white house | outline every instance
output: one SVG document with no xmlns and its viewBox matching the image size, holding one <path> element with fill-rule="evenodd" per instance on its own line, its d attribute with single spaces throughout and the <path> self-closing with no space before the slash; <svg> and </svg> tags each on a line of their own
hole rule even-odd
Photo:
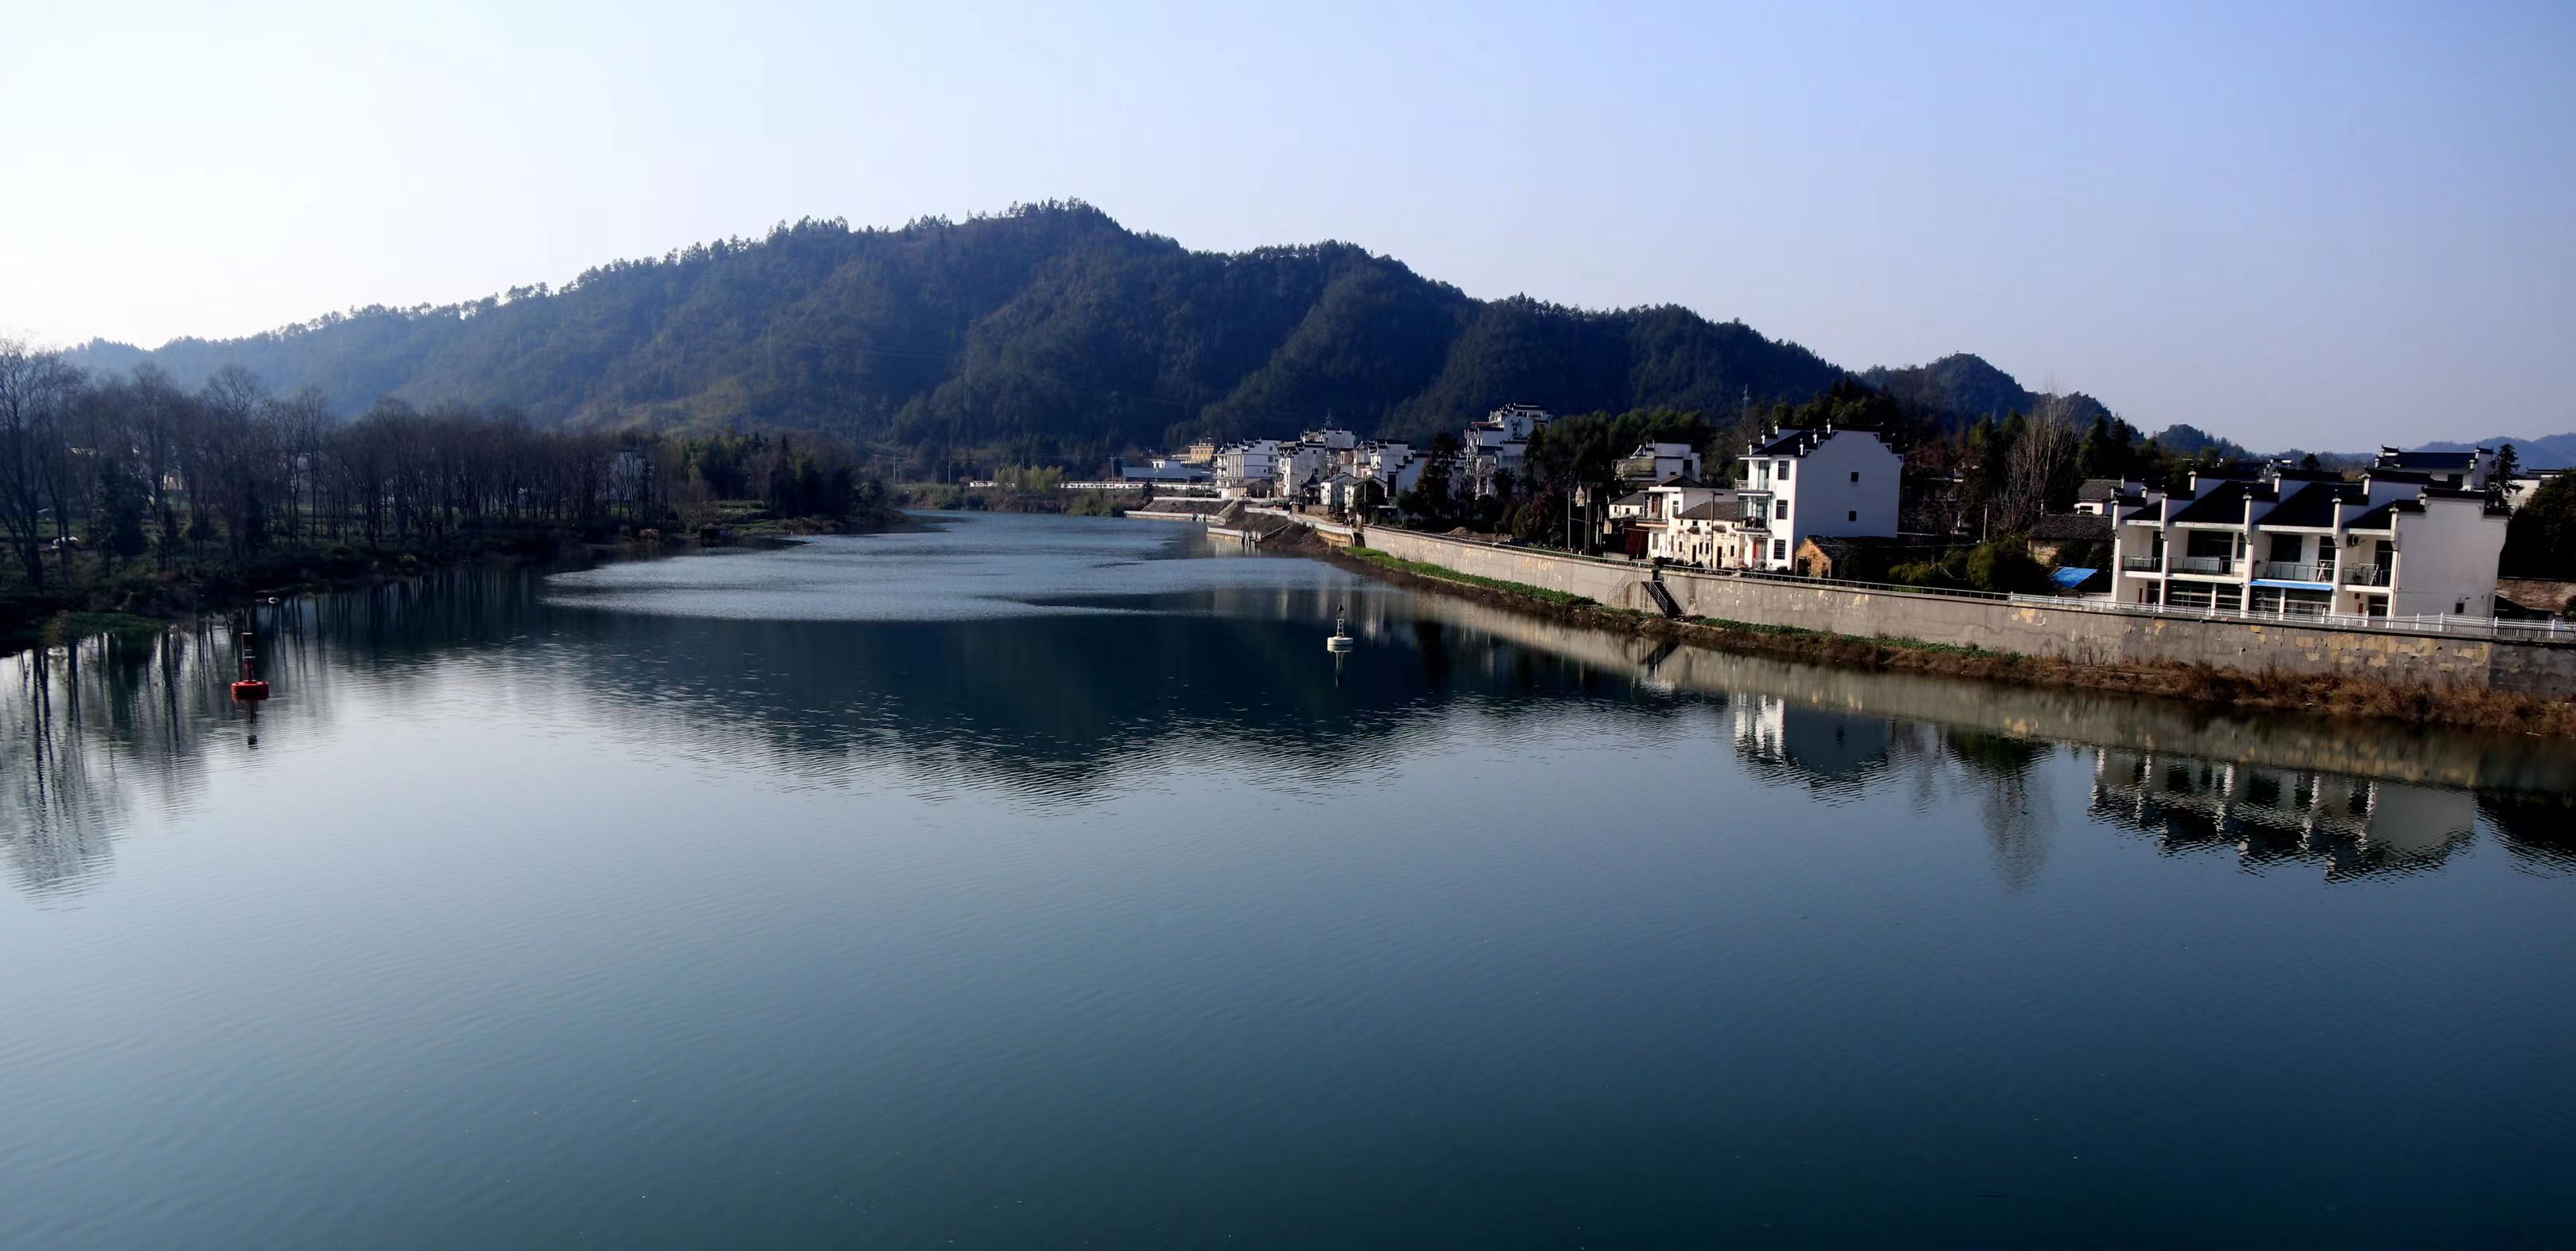
<svg viewBox="0 0 2576 1251">
<path fill-rule="evenodd" d="M 1356 478 L 1378 481 L 1390 499 L 1417 484 L 1425 468 L 1424 458 L 1415 455 L 1407 443 L 1396 441 L 1372 441 L 1360 444 L 1354 451 L 1351 469 Z"/>
<path fill-rule="evenodd" d="M 1778 571 L 1791 569 L 1798 546 L 1809 537 L 1893 537 L 1897 532 L 1903 458 L 1874 431 L 1826 428 L 1776 429 L 1770 438 L 1747 446 L 1746 473 L 1737 485 L 1746 518 L 1761 518 L 1768 530 L 1768 549 L 1754 567 Z"/>
<path fill-rule="evenodd" d="M 1507 473 L 1516 480 L 1523 477 L 1527 444 L 1536 430 L 1552 422 L 1555 414 L 1533 405 L 1509 404 L 1490 412 L 1487 417 L 1466 427 L 1462 440 L 1464 467 L 1471 494 L 1481 497 L 1495 493 L 1498 475 Z"/>
<path fill-rule="evenodd" d="M 1273 438 L 1229 443 L 1217 449 L 1214 455 L 1215 481 L 1221 493 L 1235 497 L 1269 493 L 1277 479 L 1276 464 L 1280 443 Z"/>
<path fill-rule="evenodd" d="M 2493 485 L 2499 486 L 2502 497 L 2508 507 L 2517 510 L 2527 505 L 2538 491 L 2568 471 L 2557 469 L 2518 472 Z"/>
<path fill-rule="evenodd" d="M 1314 434 L 1335 432 L 1309 432 L 1308 436 L 1281 446 L 1273 459 L 1277 484 L 1272 493 L 1282 498 L 1299 497 L 1309 485 L 1340 470 L 1339 452 L 1328 443 L 1314 439 Z"/>
<path fill-rule="evenodd" d="M 2475 480 L 2474 462 L 2435 469 L 2372 469 L 2356 482 L 2329 471 L 2273 466 L 2195 473 L 2184 488 L 2170 494 L 2152 493 L 2117 515 L 2113 596 L 2121 603 L 2264 615 L 2413 616 L 2435 614 L 2490 616 L 2509 513 L 2483 492 L 2435 483 Z"/>
<path fill-rule="evenodd" d="M 1669 518 L 1649 538 L 1648 555 L 1672 563 L 1710 569 L 1748 568 L 1767 546 L 1767 523 L 1746 524 L 1741 500 L 1733 490 L 1711 488 L 1710 497 L 1694 502 Z"/>
<path fill-rule="evenodd" d="M 1618 463 L 1617 470 L 1623 480 L 1636 483 L 1660 482 L 1677 475 L 1695 478 L 1702 476 L 1701 455 L 1687 443 L 1656 442 L 1639 445 L 1631 454 Z"/>
<path fill-rule="evenodd" d="M 2497 454 L 2494 449 L 2479 447 L 2462 452 L 2402 451 L 2396 447 L 2383 445 L 2371 465 L 2372 472 L 2393 471 L 2424 474 L 2429 485 L 2459 490 L 2483 490 L 2494 470 Z"/>
</svg>

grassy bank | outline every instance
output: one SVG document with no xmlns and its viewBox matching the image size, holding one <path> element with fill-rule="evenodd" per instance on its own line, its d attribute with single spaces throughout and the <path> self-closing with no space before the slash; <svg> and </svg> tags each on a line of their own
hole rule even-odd
<svg viewBox="0 0 2576 1251">
<path fill-rule="evenodd" d="M 1921 673 L 2033 685 L 2048 685 L 2190 701 L 2242 712 L 2291 712 L 2396 721 L 2413 724 L 2576 738 L 2576 700 L 2547 700 L 2477 687 L 2444 687 L 2333 674 L 2258 673 L 2173 663 L 2101 664 L 1897 638 L 1867 638 L 1704 618 L 1673 620 L 1537 587 L 1467 574 L 1366 549 L 1328 549 L 1326 558 L 1376 576 L 1558 620 L 1613 631 L 1669 638 L 1722 650 L 1882 671 Z"/>
</svg>

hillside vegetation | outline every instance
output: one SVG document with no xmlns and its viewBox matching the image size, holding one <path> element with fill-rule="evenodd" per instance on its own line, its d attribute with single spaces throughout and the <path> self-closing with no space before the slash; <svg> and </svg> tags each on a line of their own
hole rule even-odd
<svg viewBox="0 0 2576 1251">
<path fill-rule="evenodd" d="M 1533 402 L 1569 412 L 1667 407 L 1715 412 L 1811 397 L 1844 373 L 1803 348 L 1675 307 L 1588 312 L 1521 298 L 1483 302 L 1353 245 L 1334 243 L 1215 255 L 1127 229 L 1084 203 L 1048 203 L 955 223 L 931 218 L 897 229 L 851 229 L 837 219 L 783 225 L 761 240 L 729 240 L 593 269 L 558 291 L 536 286 L 453 307 L 367 308 L 240 340 L 180 339 L 151 352 L 100 341 L 75 352 L 74 364 L 120 374 L 149 360 L 185 388 L 239 365 L 284 394 L 314 388 L 346 416 L 386 398 L 520 411 L 541 424 L 801 427 L 827 430 L 878 446 L 988 449 L 1016 461 L 1082 462 L 1184 436 L 1287 432 L 1331 418 L 1365 433 L 1422 439 L 1503 401 Z"/>
</svg>

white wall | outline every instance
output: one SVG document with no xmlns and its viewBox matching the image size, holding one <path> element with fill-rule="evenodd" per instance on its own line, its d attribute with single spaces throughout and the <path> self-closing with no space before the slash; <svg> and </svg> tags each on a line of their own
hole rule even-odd
<svg viewBox="0 0 2576 1251">
<path fill-rule="evenodd" d="M 2426 499 L 2423 514 L 2401 512 L 2396 515 L 2397 549 L 2390 613 L 2401 616 L 2462 611 L 2473 616 L 2492 616 L 2498 564 L 2507 526 L 2506 518 L 2487 515 L 2480 499 Z"/>
<path fill-rule="evenodd" d="M 1779 520 L 1775 504 L 1770 530 L 1775 541 L 1771 552 L 1765 552 L 1767 568 L 1785 569 L 1793 566 L 1797 548 L 1809 536 L 1844 537 L 1891 537 L 1897 534 L 1902 458 L 1870 431 L 1837 431 L 1802 458 L 1765 457 L 1754 463 L 1768 466 L 1769 485 L 1776 499 L 1789 501 L 1789 517 Z M 1786 458 L 1794 466 L 1785 481 L 1778 474 L 1778 464 Z M 1762 481 L 1762 472 L 1757 469 L 1755 483 Z"/>
</svg>

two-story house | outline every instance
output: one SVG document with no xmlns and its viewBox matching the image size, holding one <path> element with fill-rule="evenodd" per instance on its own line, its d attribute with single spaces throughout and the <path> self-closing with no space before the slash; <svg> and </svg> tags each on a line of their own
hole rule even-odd
<svg viewBox="0 0 2576 1251">
<path fill-rule="evenodd" d="M 1464 466 L 1470 491 L 1476 498 L 1494 494 L 1502 477 L 1506 476 L 1518 482 L 1524 474 L 1527 444 L 1536 430 L 1554 421 L 1554 413 L 1534 405 L 1507 404 L 1465 428 L 1463 435 Z"/>
<path fill-rule="evenodd" d="M 2340 614 L 2356 616 L 2493 615 L 2497 568 L 2509 514 L 2481 491 L 2440 484 L 2428 470 L 2373 469 L 2353 481 L 2332 472 L 2273 465 L 2249 470 L 2239 467 L 2196 473 L 2174 493 L 2146 492 L 2117 513 L 2113 594 L 2119 603 L 2272 616 Z M 2472 480 L 2472 465 L 2441 474 L 2444 482 Z"/>
<path fill-rule="evenodd" d="M 1653 442 L 1641 444 L 1628 456 L 1617 462 L 1617 472 L 1623 481 L 1640 485 L 1656 483 L 1675 476 L 1702 477 L 1702 457 L 1692 446 L 1686 443 Z"/>
<path fill-rule="evenodd" d="M 1775 429 L 1770 438 L 1749 444 L 1736 489 L 1746 517 L 1763 520 L 1769 546 L 1755 567 L 1778 571 L 1793 569 L 1794 554 L 1807 537 L 1893 537 L 1897 532 L 1903 459 L 1877 432 L 1828 427 Z"/>
<path fill-rule="evenodd" d="M 1281 442 L 1273 438 L 1227 443 L 1214 452 L 1215 482 L 1221 493 L 1232 498 L 1269 494 L 1277 480 L 1276 462 Z"/>
</svg>

